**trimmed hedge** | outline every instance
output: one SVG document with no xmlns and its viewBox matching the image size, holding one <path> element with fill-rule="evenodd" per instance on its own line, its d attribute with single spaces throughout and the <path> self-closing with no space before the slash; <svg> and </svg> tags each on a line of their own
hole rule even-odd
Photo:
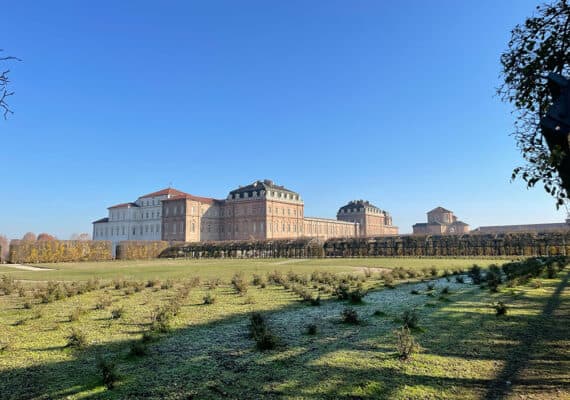
<svg viewBox="0 0 570 400">
<path fill-rule="evenodd" d="M 272 258 L 276 257 L 297 258 L 336 257 L 393 257 L 397 256 L 412 257 L 473 257 L 488 256 L 492 257 L 531 256 L 546 256 L 570 254 L 570 232 L 532 234 L 531 233 L 480 235 L 474 234 L 439 236 L 421 236 L 417 235 L 362 238 L 346 238 L 330 239 L 325 242 L 307 238 L 258 241 L 227 241 L 188 243 L 181 243 L 168 248 L 160 254 L 160 257 L 215 258 Z"/>
<path fill-rule="evenodd" d="M 63 262 L 86 261 L 97 261 L 112 260 L 112 243 L 109 241 L 93 241 L 51 240 L 49 241 L 38 241 L 34 242 L 12 241 L 10 244 L 8 259 L 10 263 L 50 263 Z"/>
<path fill-rule="evenodd" d="M 170 246 L 169 242 L 163 241 L 121 241 L 117 247 L 116 256 L 117 259 L 128 260 L 158 258 L 161 253 Z"/>
</svg>

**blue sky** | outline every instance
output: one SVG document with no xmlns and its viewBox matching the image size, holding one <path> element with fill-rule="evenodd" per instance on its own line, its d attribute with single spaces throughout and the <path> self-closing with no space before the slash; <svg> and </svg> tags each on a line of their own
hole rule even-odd
<svg viewBox="0 0 570 400">
<path fill-rule="evenodd" d="M 506 46 L 511 28 L 532 13 L 538 2 L 526 0 L 440 1 L 154 1 L 42 2 L 23 0 L 2 5 L 1 48 L 24 61 L 10 64 L 14 96 L 10 102 L 15 114 L 0 123 L 3 173 L 0 215 L 0 232 L 18 238 L 27 231 L 50 232 L 64 239 L 75 232 L 91 232 L 91 221 L 106 215 L 106 207 L 169 186 L 199 195 L 224 198 L 231 189 L 267 177 L 302 194 L 307 216 L 334 217 L 338 208 L 350 199 L 367 199 L 390 212 L 401 233 L 411 232 L 411 224 L 425 220 L 425 212 L 439 205 L 451 209 L 474 228 L 481 225 L 563 221 L 565 214 L 540 187 L 528 191 L 522 181 L 510 182 L 511 170 L 522 162 L 511 135 L 512 119 L 509 106 L 501 103 L 494 93 L 499 81 L 499 56 Z"/>
</svg>

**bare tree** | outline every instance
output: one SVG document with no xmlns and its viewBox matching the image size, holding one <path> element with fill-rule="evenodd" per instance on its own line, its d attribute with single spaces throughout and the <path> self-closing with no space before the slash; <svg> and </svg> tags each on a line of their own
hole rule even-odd
<svg viewBox="0 0 570 400">
<path fill-rule="evenodd" d="M 22 238 L 21 240 L 25 242 L 35 242 L 36 240 L 36 235 L 32 232 L 27 232 Z"/>
<path fill-rule="evenodd" d="M 9 249 L 9 242 L 8 238 L 4 235 L 0 235 L 0 246 L 1 250 L 0 255 L 0 262 L 3 262 L 7 260 Z"/>
<path fill-rule="evenodd" d="M 70 240 L 85 241 L 91 240 L 91 238 L 89 234 L 87 233 L 81 233 L 79 234 L 75 233 L 70 236 Z"/>
<path fill-rule="evenodd" d="M 10 108 L 7 102 L 8 97 L 12 96 L 15 93 L 8 88 L 10 82 L 9 77 L 10 69 L 0 71 L 0 109 L 3 112 L 4 118 L 7 118 L 8 114 L 13 114 L 13 112 Z M 17 58 L 12 56 L 5 56 L 0 58 L 0 62 L 21 61 Z M 4 50 L 0 49 L 0 53 Z"/>
</svg>

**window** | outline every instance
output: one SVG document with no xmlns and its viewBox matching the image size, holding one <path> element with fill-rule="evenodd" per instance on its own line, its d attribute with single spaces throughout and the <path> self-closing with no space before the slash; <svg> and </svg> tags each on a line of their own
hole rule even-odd
<svg viewBox="0 0 570 400">
<path fill-rule="evenodd" d="M 133 236 L 136 235 L 136 228 L 134 227 L 133 226 L 132 233 Z"/>
<path fill-rule="evenodd" d="M 195 232 L 195 224 L 196 223 L 192 222 L 191 227 L 191 231 L 194 232 Z"/>
<path fill-rule="evenodd" d="M 122 235 L 125 235 L 125 228 L 123 225 L 122 230 Z"/>
<path fill-rule="evenodd" d="M 176 223 L 173 223 L 173 226 L 172 233 L 176 233 Z"/>
</svg>

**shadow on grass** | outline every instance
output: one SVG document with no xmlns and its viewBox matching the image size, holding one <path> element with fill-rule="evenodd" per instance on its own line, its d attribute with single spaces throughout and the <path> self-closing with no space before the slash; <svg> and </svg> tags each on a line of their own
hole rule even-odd
<svg viewBox="0 0 570 400">
<path fill-rule="evenodd" d="M 417 362 L 402 363 L 397 360 L 392 332 L 398 325 L 393 312 L 373 317 L 373 309 L 387 305 L 369 300 L 358 309 L 366 319 L 366 323 L 354 326 L 340 324 L 339 305 L 346 303 L 333 300 L 324 301 L 321 307 L 304 306 L 296 303 L 268 313 L 271 326 L 287 346 L 284 351 L 256 352 L 252 340 L 247 338 L 247 312 L 200 325 L 174 330 L 156 342 L 148 344 L 148 355 L 134 358 L 128 355 L 134 340 L 89 345 L 86 349 L 74 352 L 71 360 L 52 362 L 30 367 L 0 370 L 0 399 L 54 399 L 81 394 L 83 398 L 197 398 L 201 399 L 238 398 L 267 399 L 289 397 L 316 399 L 381 399 L 404 398 L 407 394 L 401 394 L 411 387 L 426 390 L 416 396 L 463 397 L 466 392 L 477 398 L 501 398 L 507 395 L 514 385 L 524 385 L 530 390 L 568 389 L 568 371 L 563 369 L 568 360 L 552 342 L 569 340 L 568 327 L 570 311 L 566 310 L 553 322 L 555 311 L 560 307 L 562 290 L 568 285 L 568 273 L 548 299 L 525 300 L 531 308 L 542 307 L 542 315 L 528 317 L 513 315 L 503 319 L 497 318 L 490 309 L 481 310 L 495 298 L 504 294 L 490 295 L 488 291 L 469 286 L 450 295 L 450 302 L 439 302 L 433 307 L 421 307 L 421 324 L 426 332 L 417 335 L 424 349 Z M 431 371 L 428 356 L 440 359 L 455 358 L 478 361 L 498 360 L 502 362 L 502 370 L 493 378 L 471 378 L 468 371 Z M 113 358 L 117 362 L 121 379 L 113 391 L 104 390 L 96 369 L 97 355 Z M 431 300 L 410 294 L 410 286 L 396 288 L 408 300 L 423 304 Z M 314 337 L 300 332 L 313 320 L 318 321 L 319 333 Z M 536 379 L 517 379 L 518 375 L 532 362 Z M 539 374 L 543 368 L 548 369 L 548 374 Z M 508 379 L 513 385 L 504 386 Z"/>
</svg>

